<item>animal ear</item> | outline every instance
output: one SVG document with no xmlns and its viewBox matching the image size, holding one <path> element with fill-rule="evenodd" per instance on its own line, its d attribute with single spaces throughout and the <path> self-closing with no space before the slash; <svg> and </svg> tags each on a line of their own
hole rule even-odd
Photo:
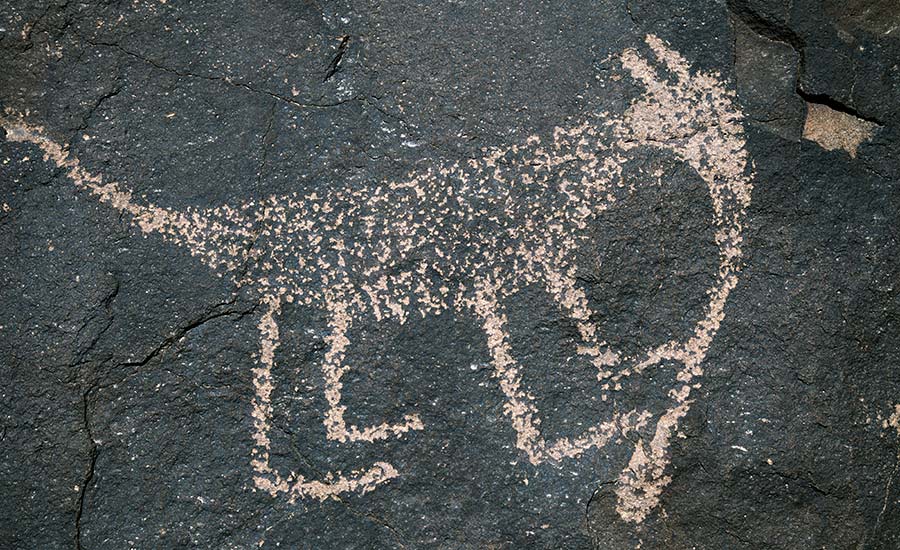
<svg viewBox="0 0 900 550">
<path fill-rule="evenodd" d="M 647 35 L 646 41 L 652 53 L 646 55 L 630 47 L 622 53 L 621 62 L 633 79 L 643 85 L 645 92 L 632 102 L 621 121 L 616 124 L 616 133 L 620 137 L 619 146 L 626 150 L 643 144 L 659 148 L 669 149 L 691 165 L 709 185 L 715 194 L 719 194 L 727 186 L 729 193 L 737 197 L 743 206 L 748 205 L 750 188 L 750 167 L 743 134 L 743 115 L 736 103 L 733 90 L 729 89 L 717 73 L 692 70 L 685 59 L 654 35 Z"/>
</svg>

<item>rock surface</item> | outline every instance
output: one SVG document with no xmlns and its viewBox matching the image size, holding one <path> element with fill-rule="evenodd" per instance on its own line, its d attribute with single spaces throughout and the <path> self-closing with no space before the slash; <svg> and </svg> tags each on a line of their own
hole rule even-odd
<svg viewBox="0 0 900 550">
<path fill-rule="evenodd" d="M 660 548 L 900 548 L 900 8 L 890 0 L 505 2 L 217 2 L 164 0 L 37 2 L 0 5 L 0 256 L 0 548 Z"/>
</svg>

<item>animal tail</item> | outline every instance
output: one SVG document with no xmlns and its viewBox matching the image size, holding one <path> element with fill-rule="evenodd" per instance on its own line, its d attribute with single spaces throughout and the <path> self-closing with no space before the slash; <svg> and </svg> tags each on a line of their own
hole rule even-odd
<svg viewBox="0 0 900 550">
<path fill-rule="evenodd" d="M 44 160 L 62 169 L 77 188 L 88 192 L 101 202 L 127 215 L 130 221 L 145 235 L 158 234 L 165 240 L 188 249 L 193 256 L 200 257 L 209 267 L 229 271 L 243 265 L 254 237 L 251 218 L 246 214 L 246 208 L 233 208 L 226 206 L 209 209 L 189 209 L 179 211 L 134 199 L 131 191 L 114 181 L 105 181 L 102 175 L 92 173 L 82 166 L 79 160 L 71 155 L 67 147 L 52 139 L 41 126 L 29 124 L 22 115 L 9 111 L 0 115 L 0 126 L 6 131 L 6 140 L 34 145 L 42 151 Z"/>
</svg>

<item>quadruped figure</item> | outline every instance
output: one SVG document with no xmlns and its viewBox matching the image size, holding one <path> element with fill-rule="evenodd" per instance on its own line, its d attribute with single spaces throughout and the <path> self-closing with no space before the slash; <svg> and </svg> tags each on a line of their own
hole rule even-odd
<svg viewBox="0 0 900 550">
<path fill-rule="evenodd" d="M 242 204 L 178 211 L 136 199 L 125 185 L 90 172 L 44 129 L 9 111 L 0 118 L 8 140 L 34 144 L 78 186 L 120 212 L 146 235 L 154 235 L 185 248 L 211 268 L 256 295 L 264 307 L 258 320 L 259 352 L 253 369 L 255 392 L 251 406 L 254 446 L 251 462 L 256 487 L 275 496 L 324 499 L 353 491 L 365 493 L 402 474 L 386 461 L 363 466 L 351 473 L 332 472 L 319 479 L 278 471 L 270 465 L 273 375 L 279 341 L 278 319 L 283 304 L 296 302 L 325 309 L 328 317 L 327 349 L 321 366 L 327 405 L 323 420 L 328 440 L 373 443 L 427 428 L 415 411 L 373 426 L 352 424 L 342 401 L 342 376 L 359 365 L 348 364 L 349 329 L 365 315 L 383 321 L 404 323 L 411 317 L 468 309 L 480 320 L 517 447 L 531 464 L 577 458 L 587 450 L 608 445 L 619 433 L 656 423 L 652 441 L 638 441 L 616 488 L 620 516 L 638 523 L 652 510 L 668 480 L 668 443 L 689 408 L 707 350 L 724 316 L 724 304 L 736 283 L 741 254 L 743 220 L 752 187 L 740 113 L 729 90 L 715 74 L 692 71 L 686 61 L 657 37 L 648 35 L 645 49 L 626 48 L 617 59 L 643 91 L 621 116 L 594 115 L 581 124 L 555 130 L 551 140 L 532 135 L 522 143 L 486 149 L 482 159 L 441 163 L 397 181 L 378 181 L 317 194 L 275 196 Z M 669 342 L 626 357 L 603 340 L 584 292 L 575 277 L 575 257 L 588 238 L 587 226 L 633 191 L 622 179 L 623 164 L 637 148 L 664 149 L 690 166 L 707 185 L 720 260 L 703 316 L 685 340 Z M 503 303 L 527 285 L 540 284 L 577 327 L 580 342 L 576 351 L 596 366 L 598 392 L 616 392 L 623 378 L 637 375 L 664 360 L 679 365 L 668 408 L 656 414 L 643 410 L 622 411 L 574 436 L 548 441 L 540 430 L 540 412 L 524 383 L 510 341 Z"/>
</svg>

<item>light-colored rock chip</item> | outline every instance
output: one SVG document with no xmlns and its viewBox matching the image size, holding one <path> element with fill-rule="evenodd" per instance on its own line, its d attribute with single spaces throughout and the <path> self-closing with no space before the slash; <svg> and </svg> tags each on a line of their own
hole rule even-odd
<svg viewBox="0 0 900 550">
<path fill-rule="evenodd" d="M 856 157 L 858 146 L 871 137 L 877 125 L 872 122 L 861 119 L 852 115 L 835 110 L 825 105 L 814 103 L 807 103 L 807 116 L 803 132 L 803 138 L 813 141 L 826 150 L 842 149 L 848 152 L 852 158 Z"/>
</svg>

